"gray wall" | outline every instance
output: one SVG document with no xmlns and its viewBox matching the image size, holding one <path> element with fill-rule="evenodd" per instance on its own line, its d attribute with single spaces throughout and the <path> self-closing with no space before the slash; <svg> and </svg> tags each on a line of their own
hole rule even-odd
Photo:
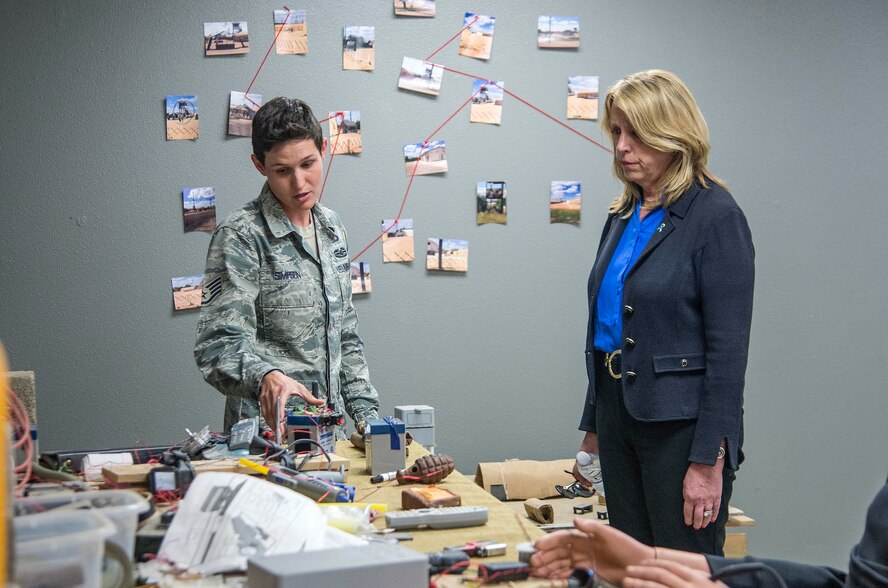
<svg viewBox="0 0 888 588">
<path fill-rule="evenodd" d="M 441 97 L 429 98 L 396 89 L 401 57 L 426 57 L 459 29 L 465 9 L 498 17 L 492 59 L 486 63 L 457 55 L 455 42 L 434 58 L 449 67 L 505 81 L 507 88 L 563 121 L 567 75 L 600 75 L 603 89 L 627 73 L 656 66 L 678 72 L 694 91 L 712 128 L 712 169 L 729 183 L 750 221 L 758 255 L 756 297 L 746 399 L 746 463 L 739 474 L 734 501 L 759 521 L 749 537 L 753 552 L 844 566 L 849 548 L 860 535 L 865 507 L 886 477 L 886 272 L 882 252 L 888 212 L 879 194 L 888 130 L 885 114 L 888 2 L 574 1 L 481 0 L 471 5 L 440 0 L 436 19 L 394 18 L 389 1 L 326 1 L 292 5 L 309 11 L 310 53 L 306 56 L 270 56 L 252 91 L 303 97 L 318 111 L 361 110 L 365 153 L 335 158 L 324 201 L 343 214 L 355 253 L 375 237 L 381 218 L 395 216 L 406 188 L 401 146 L 424 139 L 469 97 L 471 80 L 446 73 Z M 249 164 L 249 140 L 224 134 L 228 92 L 245 89 L 272 39 L 272 2 L 121 2 L 83 1 L 4 2 L 0 112 L 3 144 L 0 210 L 0 332 L 14 368 L 37 371 L 41 447 L 51 449 L 174 443 L 185 436 L 184 429 L 221 426 L 222 397 L 201 381 L 191 353 L 197 313 L 172 311 L 170 277 L 202 273 L 208 234 L 182 232 L 181 187 L 215 185 L 220 220 L 257 194 L 262 180 Z M 435 405 L 440 446 L 467 473 L 480 461 L 570 457 L 580 439 L 576 427 L 584 393 L 585 284 L 608 203 L 617 190 L 606 153 L 507 96 L 502 127 L 471 124 L 463 110 L 435 137 L 446 139 L 451 172 L 415 179 L 403 216 L 415 219 L 418 259 L 413 265 L 383 264 L 378 243 L 362 259 L 372 263 L 374 293 L 356 301 L 374 383 L 381 392 L 383 413 L 402 403 Z M 202 54 L 202 22 L 247 19 L 253 48 L 247 56 L 206 58 Z M 162 100 L 166 94 L 199 94 L 201 138 L 194 142 L 165 142 Z M 377 68 L 373 73 L 341 71 L 340 36 L 344 24 L 377 26 Z M 437 275 L 423 269 L 424 240 L 429 236 L 468 239 L 471 265 L 467 275 Z M 582 46 L 578 51 L 537 50 L 534 33 L 539 14 L 580 15 Z M 584 207 L 581 226 L 548 224 L 547 189 L 552 179 L 582 180 Z M 509 181 L 509 225 L 474 225 L 474 182 L 491 178 Z M 596 123 L 575 120 L 571 126 L 600 139 Z"/>
</svg>

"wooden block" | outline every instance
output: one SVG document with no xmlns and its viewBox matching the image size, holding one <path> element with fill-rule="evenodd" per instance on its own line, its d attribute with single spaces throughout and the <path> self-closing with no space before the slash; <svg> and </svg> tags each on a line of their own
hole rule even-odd
<svg viewBox="0 0 888 588">
<path fill-rule="evenodd" d="M 147 484 L 149 472 L 156 467 L 163 467 L 163 464 L 134 464 L 103 467 L 102 472 L 104 479 L 114 484 Z M 197 474 L 211 471 L 216 472 L 226 472 L 256 475 L 255 471 L 239 464 L 237 460 L 231 459 L 223 459 L 219 460 L 199 460 L 191 462 Z M 313 471 L 327 469 L 327 460 L 323 455 L 309 460 L 303 468 L 304 471 Z M 349 467 L 349 459 L 333 454 L 329 454 L 332 469 L 337 470 L 343 465 L 347 471 Z"/>
<path fill-rule="evenodd" d="M 424 488 L 409 488 L 402 491 L 402 495 L 401 506 L 403 510 L 426 508 L 431 508 L 455 506 L 461 506 L 461 497 L 449 490 L 432 485 Z"/>
<path fill-rule="evenodd" d="M 728 520 L 727 525 L 732 527 L 737 526 L 755 526 L 755 520 L 747 515 L 731 515 Z"/>
<path fill-rule="evenodd" d="M 746 533 L 727 533 L 724 547 L 725 557 L 745 557 L 747 554 L 747 537 Z"/>
<path fill-rule="evenodd" d="M 555 514 L 552 505 L 544 502 L 539 499 L 527 499 L 524 503 L 525 510 L 529 518 L 540 524 L 550 524 L 554 523 Z"/>
<path fill-rule="evenodd" d="M 302 469 L 304 471 L 328 470 L 328 460 L 322 455 L 311 458 Z M 343 465 L 346 472 L 346 476 L 350 466 L 350 461 L 348 458 L 332 453 L 329 454 L 330 462 L 330 469 L 337 470 Z M 251 460 L 254 457 L 260 457 L 258 456 L 251 456 Z M 261 457 L 257 460 L 261 463 Z M 299 459 L 297 455 L 297 461 Z"/>
</svg>

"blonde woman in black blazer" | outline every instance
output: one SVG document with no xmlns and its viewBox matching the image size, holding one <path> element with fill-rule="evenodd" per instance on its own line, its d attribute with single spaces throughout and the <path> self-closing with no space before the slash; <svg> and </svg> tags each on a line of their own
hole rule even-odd
<svg viewBox="0 0 888 588">
<path fill-rule="evenodd" d="M 666 71 L 653 70 L 633 74 L 616 83 L 606 96 L 602 128 L 614 141 L 614 175 L 625 184 L 622 193 L 612 202 L 588 284 L 589 314 L 586 355 L 589 383 L 580 429 L 586 432 L 579 449 L 599 454 L 611 525 L 646 544 L 721 555 L 734 473 L 742 459 L 742 405 L 753 297 L 754 251 L 746 218 L 726 188 L 706 167 L 709 149 L 708 128 L 690 91 L 678 77 Z M 575 467 L 574 476 L 588 484 Z"/>
</svg>

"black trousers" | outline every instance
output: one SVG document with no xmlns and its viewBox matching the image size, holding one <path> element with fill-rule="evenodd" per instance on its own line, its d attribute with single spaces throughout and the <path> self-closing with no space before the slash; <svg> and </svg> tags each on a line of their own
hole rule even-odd
<svg viewBox="0 0 888 588">
<path fill-rule="evenodd" d="M 695 429 L 696 420 L 649 422 L 634 420 L 626 410 L 621 381 L 613 378 L 603 369 L 597 369 L 596 418 L 602 473 L 610 524 L 645 544 L 715 555 L 723 555 L 728 508 L 735 473 L 726 466 L 723 470 L 722 498 L 718 518 L 699 531 L 685 524 L 683 510 L 683 481 L 689 464 L 688 459 Z M 598 365 L 603 367 L 604 354 L 596 352 Z"/>
</svg>

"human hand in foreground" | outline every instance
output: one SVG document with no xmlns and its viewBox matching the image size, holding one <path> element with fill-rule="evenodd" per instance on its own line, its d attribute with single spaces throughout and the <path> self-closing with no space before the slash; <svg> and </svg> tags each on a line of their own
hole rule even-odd
<svg viewBox="0 0 888 588">
<path fill-rule="evenodd" d="M 626 568 L 626 575 L 622 582 L 623 588 L 726 588 L 725 584 L 710 580 L 708 573 L 673 561 L 659 559 L 643 561 L 641 565 L 631 565 Z"/>
<path fill-rule="evenodd" d="M 324 404 L 325 400 L 314 397 L 305 386 L 280 371 L 272 371 L 264 376 L 260 389 L 259 400 L 261 415 L 272 431 L 283 430 L 284 406 L 289 396 L 300 396 L 308 405 L 319 406 Z"/>
<path fill-rule="evenodd" d="M 530 561 L 533 575 L 546 578 L 559 579 L 567 578 L 575 568 L 585 568 L 592 569 L 606 581 L 619 585 L 626 576 L 626 567 L 655 557 L 655 549 L 645 545 L 616 529 L 589 519 L 574 519 L 574 530 L 556 532 L 539 539 L 535 544 L 536 551 Z"/>
<path fill-rule="evenodd" d="M 685 524 L 698 530 L 707 526 L 718 517 L 722 493 L 722 473 L 724 466 L 724 459 L 719 459 L 714 466 L 696 463 L 690 463 L 683 481 L 683 490 L 684 502 L 683 507 Z"/>
</svg>

